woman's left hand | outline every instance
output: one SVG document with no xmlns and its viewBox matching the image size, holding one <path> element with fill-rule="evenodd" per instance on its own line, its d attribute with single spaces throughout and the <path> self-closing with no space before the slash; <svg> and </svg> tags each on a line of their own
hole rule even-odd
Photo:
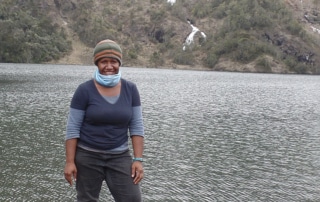
<svg viewBox="0 0 320 202">
<path fill-rule="evenodd" d="M 138 161 L 134 161 L 132 164 L 132 174 L 133 182 L 134 184 L 138 184 L 143 178 L 144 176 L 144 172 L 142 162 Z"/>
</svg>

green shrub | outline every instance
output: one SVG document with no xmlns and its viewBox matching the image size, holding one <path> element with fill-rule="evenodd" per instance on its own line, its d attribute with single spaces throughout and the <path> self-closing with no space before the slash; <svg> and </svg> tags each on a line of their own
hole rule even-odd
<svg viewBox="0 0 320 202">
<path fill-rule="evenodd" d="M 163 55 L 160 53 L 156 51 L 150 56 L 150 57 L 149 61 L 152 67 L 158 67 L 163 65 L 164 63 Z"/>
<path fill-rule="evenodd" d="M 249 39 L 239 39 L 237 48 L 233 53 L 233 59 L 237 61 L 246 63 L 251 61 L 257 58 L 258 56 L 267 52 L 267 50 L 264 45 L 260 42 L 255 40 Z"/>
<path fill-rule="evenodd" d="M 209 52 L 209 54 L 208 52 L 204 62 L 204 65 L 210 68 L 214 68 L 214 67 L 217 63 L 219 58 L 218 57 L 217 55 L 212 52 Z"/>
<path fill-rule="evenodd" d="M 290 31 L 291 34 L 296 36 L 300 36 L 302 34 L 303 30 L 302 26 L 296 21 L 290 21 L 287 25 L 286 27 L 288 31 Z"/>
<path fill-rule="evenodd" d="M 71 42 L 67 40 L 66 32 L 56 24 L 54 24 L 44 11 L 40 10 L 34 13 L 33 3 L 29 4 L 20 2 L 5 1 L 0 6 L 0 10 L 6 11 L 10 8 L 12 12 L 5 12 L 0 14 L 0 28 L 1 26 L 0 36 L 1 40 L 0 45 L 0 62 L 34 63 L 40 63 L 49 61 L 53 59 L 57 59 L 67 53 L 71 50 Z"/>
<path fill-rule="evenodd" d="M 137 59 L 138 57 L 137 52 L 136 54 L 135 50 L 130 49 L 128 53 L 129 58 L 133 59 Z"/>
<path fill-rule="evenodd" d="M 261 72 L 268 73 L 272 71 L 271 69 L 271 65 L 270 62 L 267 57 L 261 56 L 263 57 L 259 57 L 256 62 L 256 70 L 257 68 L 258 72 Z"/>
<path fill-rule="evenodd" d="M 213 14 L 212 14 L 214 18 L 219 19 L 221 19 L 227 16 L 226 4 L 224 4 L 226 3 L 222 4 L 217 7 L 213 8 Z"/>
<path fill-rule="evenodd" d="M 150 18 L 151 22 L 156 23 L 158 23 L 164 20 L 166 16 L 166 14 L 164 10 L 159 10 L 155 12 L 153 12 L 150 14 Z"/>
<path fill-rule="evenodd" d="M 195 6 L 193 7 L 192 12 L 193 16 L 195 16 L 197 18 L 203 18 L 209 16 L 209 15 L 211 12 L 210 7 L 204 6 L 203 7 L 203 2 L 197 2 Z"/>
<path fill-rule="evenodd" d="M 219 56 L 226 54 L 228 54 L 232 52 L 237 49 L 238 45 L 237 39 L 232 37 L 227 37 L 225 38 L 220 40 L 218 44 L 217 43 L 215 47 L 214 46 L 215 54 Z"/>
<path fill-rule="evenodd" d="M 308 68 L 309 69 L 308 65 L 297 61 L 297 59 L 292 56 L 287 56 L 284 61 L 289 70 L 290 70 L 294 72 L 299 74 L 303 74 L 307 73 Z"/>
<path fill-rule="evenodd" d="M 193 65 L 195 60 L 194 61 L 194 56 L 193 56 L 191 51 L 187 51 L 179 50 L 180 51 L 176 51 L 173 57 L 173 62 L 177 64 L 184 65 Z"/>
</svg>

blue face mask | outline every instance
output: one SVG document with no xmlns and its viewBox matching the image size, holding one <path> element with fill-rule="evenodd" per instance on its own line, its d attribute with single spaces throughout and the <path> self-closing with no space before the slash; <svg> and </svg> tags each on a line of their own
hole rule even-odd
<svg viewBox="0 0 320 202">
<path fill-rule="evenodd" d="M 105 87 L 112 87 L 116 86 L 119 82 L 121 78 L 121 74 L 120 69 L 118 73 L 119 74 L 109 75 L 103 75 L 99 73 L 99 70 L 96 70 L 93 76 L 96 81 L 101 85 Z"/>
</svg>

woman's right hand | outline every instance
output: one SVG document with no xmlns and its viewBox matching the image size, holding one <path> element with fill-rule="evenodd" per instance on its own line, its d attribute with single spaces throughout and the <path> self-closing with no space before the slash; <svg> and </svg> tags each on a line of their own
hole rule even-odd
<svg viewBox="0 0 320 202">
<path fill-rule="evenodd" d="M 71 187 L 73 183 L 73 178 L 75 182 L 76 181 L 77 175 L 77 169 L 75 163 L 66 163 L 64 171 L 64 175 L 66 180 L 67 180 Z"/>
</svg>

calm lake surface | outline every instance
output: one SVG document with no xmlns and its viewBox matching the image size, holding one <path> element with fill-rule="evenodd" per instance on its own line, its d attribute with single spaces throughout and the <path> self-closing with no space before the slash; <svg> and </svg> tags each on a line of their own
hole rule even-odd
<svg viewBox="0 0 320 202">
<path fill-rule="evenodd" d="M 140 92 L 143 108 L 146 135 L 145 140 L 145 178 L 141 184 L 144 201 L 157 201 L 161 202 L 176 201 L 246 201 L 320 201 L 320 76 L 233 73 L 129 68 L 122 67 L 123 77 L 136 83 Z M 0 181 L 0 201 L 53 201 L 66 202 L 75 200 L 75 188 L 68 185 L 63 177 L 64 159 L 64 141 L 66 121 L 70 100 L 76 87 L 81 83 L 91 78 L 95 67 L 90 66 L 12 64 L 0 64 Z M 101 194 L 101 201 L 112 201 L 105 186 Z"/>
</svg>

